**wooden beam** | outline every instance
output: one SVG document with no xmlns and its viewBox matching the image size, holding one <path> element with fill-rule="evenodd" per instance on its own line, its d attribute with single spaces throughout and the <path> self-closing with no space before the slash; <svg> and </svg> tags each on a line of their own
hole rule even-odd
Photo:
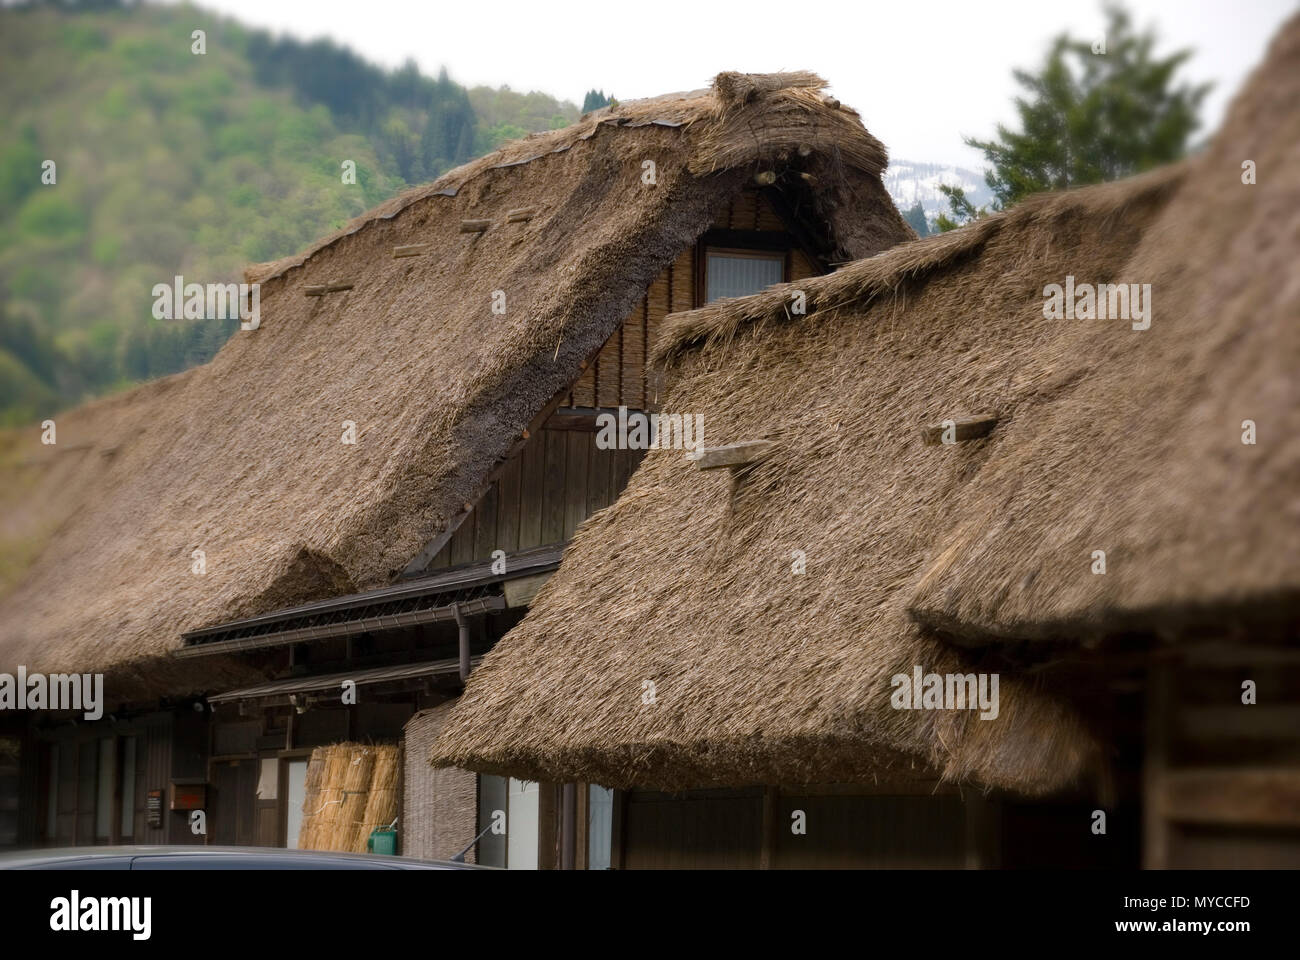
<svg viewBox="0 0 1300 960">
<path fill-rule="evenodd" d="M 922 436 L 926 445 L 942 445 L 945 431 L 951 429 L 954 437 L 953 442 L 960 442 L 985 436 L 992 431 L 998 422 L 998 416 L 991 414 L 982 414 L 964 417 L 948 419 L 937 424 L 932 424 L 922 428 Z"/>
<path fill-rule="evenodd" d="M 1198 741 L 1259 740 L 1294 742 L 1300 737 L 1300 706 L 1285 705 L 1273 706 L 1238 704 L 1232 706 L 1184 708 L 1179 717 L 1181 732 L 1186 739 Z"/>
<path fill-rule="evenodd" d="M 304 286 L 303 290 L 304 296 L 321 296 L 328 293 L 347 291 L 353 289 L 354 285 L 352 281 L 340 281 L 317 285 Z"/>
<path fill-rule="evenodd" d="M 399 245 L 394 247 L 392 255 L 395 258 L 414 257 L 423 255 L 429 251 L 433 245 L 429 243 L 418 243 L 420 244 Z"/>
<path fill-rule="evenodd" d="M 775 443 L 767 440 L 757 440 L 716 447 L 700 448 L 695 451 L 694 461 L 698 469 L 705 470 L 742 467 L 756 463 L 768 457 L 775 448 Z"/>
<path fill-rule="evenodd" d="M 459 232 L 464 233 L 480 233 L 486 231 L 491 225 L 492 220 L 484 219 L 467 219 L 460 222 Z"/>
<path fill-rule="evenodd" d="M 758 869 L 763 870 L 772 869 L 772 865 L 775 842 L 776 821 L 779 798 L 777 788 L 772 786 L 766 786 L 763 793 L 761 819 L 761 842 Z"/>
<path fill-rule="evenodd" d="M 755 183 L 764 186 L 769 186 L 775 183 L 777 177 L 774 171 L 768 170 L 757 173 L 754 178 Z"/>
<path fill-rule="evenodd" d="M 1166 776 L 1163 806 L 1167 819 L 1173 822 L 1254 826 L 1300 827 L 1300 768 L 1205 768 L 1171 771 Z"/>
</svg>

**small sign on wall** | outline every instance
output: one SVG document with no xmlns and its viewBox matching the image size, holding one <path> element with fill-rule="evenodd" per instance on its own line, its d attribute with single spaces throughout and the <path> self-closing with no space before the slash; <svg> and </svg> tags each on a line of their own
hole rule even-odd
<svg viewBox="0 0 1300 960">
<path fill-rule="evenodd" d="M 184 811 L 205 809 L 206 804 L 206 783 L 183 783 L 173 782 L 170 809 Z"/>
<path fill-rule="evenodd" d="M 147 792 L 146 805 L 147 826 L 156 830 L 162 827 L 162 804 L 163 790 L 151 790 Z"/>
</svg>

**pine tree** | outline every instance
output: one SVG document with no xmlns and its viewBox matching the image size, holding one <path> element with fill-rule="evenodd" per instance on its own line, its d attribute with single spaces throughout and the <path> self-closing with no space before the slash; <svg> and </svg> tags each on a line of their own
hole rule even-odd
<svg viewBox="0 0 1300 960">
<path fill-rule="evenodd" d="M 994 209 L 1004 209 L 1028 194 L 1117 179 L 1178 159 L 1187 151 L 1189 138 L 1199 125 L 1198 110 L 1211 85 L 1174 84 L 1174 76 L 1193 52 L 1185 49 L 1163 57 L 1155 57 L 1156 35 L 1150 30 L 1135 32 L 1129 13 L 1121 6 L 1108 4 L 1104 51 L 1101 42 L 1075 40 L 1065 33 L 1055 39 L 1043 66 L 1037 74 L 1017 69 L 1013 76 L 1028 94 L 1015 100 L 1020 130 L 998 125 L 996 139 L 965 138 L 967 144 L 981 150 L 992 167 L 985 178 L 995 197 Z"/>
<path fill-rule="evenodd" d="M 936 219 L 936 232 L 941 233 L 949 231 L 981 217 L 988 213 L 985 207 L 976 208 L 966 196 L 963 188 L 953 185 L 939 184 L 938 189 L 948 200 L 952 214 L 952 218 L 940 213 Z"/>
<path fill-rule="evenodd" d="M 929 229 L 925 212 L 921 203 L 918 200 L 910 209 L 903 213 L 903 218 L 913 229 L 917 233 L 918 237 L 926 237 L 929 233 Z"/>
<path fill-rule="evenodd" d="M 582 114 L 605 107 L 611 103 L 612 98 L 605 95 L 603 90 L 591 89 L 585 95 L 582 107 Z"/>
</svg>

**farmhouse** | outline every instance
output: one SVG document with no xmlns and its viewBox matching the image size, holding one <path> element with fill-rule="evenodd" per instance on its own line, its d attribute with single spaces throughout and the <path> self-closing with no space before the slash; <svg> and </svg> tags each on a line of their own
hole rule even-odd
<svg viewBox="0 0 1300 960">
<path fill-rule="evenodd" d="M 791 285 L 669 316 L 655 350 L 666 367 L 665 409 L 701 411 L 729 469 L 708 471 L 673 451 L 650 451 L 616 503 L 586 521 L 526 617 L 483 660 L 430 752 L 433 763 L 578 788 L 555 822 L 560 849 L 587 866 L 1300 866 L 1300 617 L 1300 401 L 1300 286 L 1276 281 L 1294 273 L 1300 227 L 1300 113 L 1283 107 L 1300 99 L 1300 17 L 1287 24 L 1207 149 L 1182 164 L 1125 181 L 1030 199 L 960 230 L 906 244 L 803 283 L 808 314 L 790 315 Z M 1043 318 L 1043 287 L 1065 276 L 1142 280 L 1160 301 L 1161 321 L 1150 326 L 1063 324 Z M 1000 711 L 892 709 L 891 678 L 924 670 L 943 675 L 998 674 Z M 1273 173 L 1247 186 L 1238 177 L 1244 156 Z M 951 443 L 935 442 L 945 420 L 954 425 Z"/>
<path fill-rule="evenodd" d="M 104 673 L 105 719 L 91 724 L 51 711 L 0 714 L 6 756 L 19 755 L 17 843 L 145 842 L 365 846 L 372 828 L 395 826 L 401 852 L 525 866 L 553 864 L 550 787 L 428 767 L 427 748 L 472 668 L 522 616 L 580 523 L 616 499 L 645 451 L 596 445 L 597 418 L 624 408 L 639 415 L 660 409 L 661 380 L 646 358 L 667 314 L 826 272 L 835 264 L 875 254 L 913 236 L 881 186 L 885 149 L 813 74 L 722 74 L 705 90 L 615 105 L 589 114 L 574 126 L 520 140 L 374 209 L 299 255 L 248 269 L 245 281 L 259 289 L 260 323 L 238 333 L 210 364 L 58 416 L 57 444 L 41 445 L 37 430 L 4 437 L 3 551 L 18 559 L 0 603 L 0 669 Z M 514 828 L 475 840 L 507 805 Z M 207 835 L 193 834 L 190 813 L 205 811 Z"/>
</svg>

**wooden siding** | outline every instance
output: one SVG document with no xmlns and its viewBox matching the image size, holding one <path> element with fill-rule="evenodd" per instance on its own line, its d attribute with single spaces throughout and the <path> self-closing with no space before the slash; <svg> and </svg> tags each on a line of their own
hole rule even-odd
<svg viewBox="0 0 1300 960">
<path fill-rule="evenodd" d="M 972 851 L 980 855 L 986 835 L 996 835 L 995 826 L 971 817 L 968 805 L 958 794 L 888 795 L 852 787 L 827 787 L 814 790 L 796 787 L 692 791 L 677 795 L 632 790 L 621 798 L 621 815 L 613 845 L 621 847 L 621 865 L 628 869 L 727 868 L 731 869 L 880 868 L 952 868 L 972 865 Z M 792 828 L 796 811 L 801 811 L 806 832 L 797 835 Z M 983 855 L 974 862 L 990 863 Z"/>
<path fill-rule="evenodd" d="M 634 790 L 627 795 L 624 806 L 622 867 L 626 869 L 671 869 L 694 868 L 723 869 L 754 869 L 758 867 L 761 843 L 763 798 L 761 788 L 734 791 L 703 791 L 675 796 Z"/>
<path fill-rule="evenodd" d="M 588 516 L 616 500 L 643 454 L 639 451 L 603 451 L 596 448 L 592 429 L 558 428 L 555 421 L 568 410 L 657 410 L 663 383 L 659 372 L 646 363 L 667 314 L 692 308 L 696 304 L 698 265 L 697 245 L 691 244 L 651 284 L 642 299 L 600 349 L 560 403 L 559 412 L 511 458 L 425 570 L 430 571 L 490 560 L 494 551 L 503 550 L 506 554 L 567 541 Z M 762 191 L 753 188 L 736 197 L 711 228 L 749 234 L 771 234 L 778 245 L 787 242 L 784 223 Z M 821 272 L 801 249 L 787 249 L 788 279 L 803 279 Z"/>
<path fill-rule="evenodd" d="M 1235 644 L 1191 649 L 1180 662 L 1156 666 L 1148 678 L 1147 754 L 1145 760 L 1144 866 L 1151 868 L 1300 868 L 1300 670 L 1300 656 L 1292 649 L 1256 648 Z M 1256 703 L 1242 704 L 1243 682 L 1255 682 Z"/>
<path fill-rule="evenodd" d="M 33 838 L 44 845 L 90 845 L 122 842 L 155 844 L 190 841 L 169 834 L 173 816 L 166 808 L 170 779 L 175 776 L 171 713 L 157 713 L 115 722 L 106 720 L 62 729 L 39 731 L 32 739 L 33 748 L 41 754 L 38 780 L 31 785 L 34 809 Z M 116 738 L 112 813 L 109 838 L 95 836 L 100 740 L 109 736 Z M 135 771 L 131 812 L 132 836 L 124 836 L 121 829 L 125 792 L 122 785 L 123 739 L 135 738 Z M 58 748 L 54 834 L 48 834 L 49 762 L 51 748 Z M 163 791 L 163 822 L 159 828 L 148 827 L 147 798 L 149 790 Z M 205 747 L 199 747 L 198 758 L 206 756 Z"/>
<path fill-rule="evenodd" d="M 505 468 L 430 565 L 429 570 L 491 560 L 494 551 L 503 550 L 508 555 L 535 547 L 564 543 L 590 514 L 615 502 L 644 453 L 640 451 L 597 449 L 595 432 L 588 429 L 563 429 L 547 427 L 535 434 Z"/>
<path fill-rule="evenodd" d="M 683 251 L 651 284 L 645 296 L 609 339 L 574 385 L 563 406 L 579 408 L 627 406 L 631 409 L 656 410 L 662 385 L 655 370 L 649 368 L 645 362 L 653 347 L 664 319 L 670 313 L 690 309 L 696 305 L 696 250 L 694 244 Z M 727 209 L 711 227 L 718 230 L 782 233 L 787 227 L 761 190 L 749 189 L 733 199 Z M 804 279 L 820 272 L 801 250 L 791 250 L 788 280 Z"/>
</svg>

